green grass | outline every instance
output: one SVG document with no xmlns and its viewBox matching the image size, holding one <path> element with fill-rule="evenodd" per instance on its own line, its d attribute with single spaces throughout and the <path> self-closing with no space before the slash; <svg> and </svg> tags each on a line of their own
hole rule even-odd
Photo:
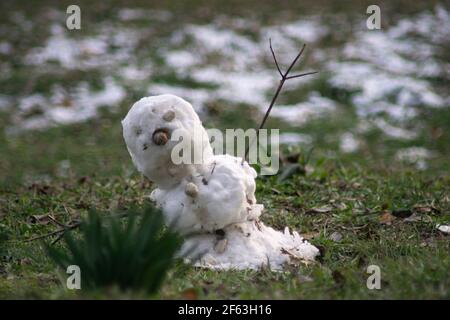
<svg viewBox="0 0 450 320">
<path fill-rule="evenodd" d="M 346 132 L 355 132 L 356 115 L 347 92 L 338 92 L 327 85 L 326 76 L 321 74 L 306 86 L 283 92 L 280 102 L 287 103 L 301 101 L 312 89 L 338 102 L 339 106 L 328 120 L 315 119 L 300 128 L 290 126 L 275 119 L 269 119 L 268 127 L 311 135 L 313 143 L 307 147 L 294 147 L 285 154 L 299 152 L 304 156 L 313 148 L 305 169 L 280 182 L 276 177 L 258 177 L 257 182 L 257 198 L 266 208 L 261 220 L 279 230 L 287 226 L 300 232 L 321 249 L 321 256 L 315 264 L 290 267 L 283 274 L 267 271 L 215 271 L 198 269 L 179 263 L 173 268 L 156 297 L 174 299 L 192 297 L 207 299 L 222 298 L 335 299 L 413 299 L 450 298 L 450 237 L 435 229 L 438 223 L 450 224 L 450 156 L 449 109 L 423 109 L 420 134 L 413 140 L 405 142 L 388 138 L 376 129 L 358 135 L 362 142 L 359 152 L 348 154 L 339 152 L 339 136 Z M 55 264 L 47 257 L 44 242 L 25 240 L 57 230 L 58 226 L 44 217 L 49 214 L 64 224 L 87 216 L 90 209 L 106 212 L 113 212 L 147 204 L 153 185 L 135 171 L 123 140 L 120 122 L 133 102 L 145 94 L 145 84 L 126 86 L 127 96 L 116 113 L 103 110 L 99 118 L 83 123 L 8 136 L 3 129 L 12 124 L 8 112 L 0 112 L 0 299 L 120 298 L 151 297 L 147 294 L 111 290 L 68 292 Z M 32 36 L 3 35 L 17 42 L 17 57 L 0 57 L 12 63 L 13 71 L 9 79 L 0 79 L 3 94 L 20 95 L 26 86 L 29 74 L 39 73 L 31 91 L 45 94 L 56 83 L 68 88 L 84 79 L 94 88 L 109 70 L 53 72 L 46 73 L 22 64 L 19 58 L 30 48 L 41 44 L 48 35 L 43 6 L 33 10 L 20 4 L 4 4 L 7 10 L 23 10 L 28 18 L 41 22 Z M 165 23 L 149 39 L 163 39 L 185 23 L 209 23 L 217 13 L 255 16 L 255 2 L 218 1 L 204 7 L 201 2 L 194 6 L 187 1 L 167 7 L 179 18 L 177 24 Z M 265 22 L 280 19 L 276 11 L 288 13 L 282 19 L 296 18 L 298 14 L 346 12 L 362 16 L 367 5 L 317 1 L 277 1 L 275 11 L 273 2 L 258 2 L 258 19 Z M 215 101 L 208 104 L 204 122 L 206 127 L 227 128 L 250 128 L 257 126 L 252 106 L 230 104 L 226 101 Z M 139 45 L 136 55 L 140 59 L 152 59 L 158 71 L 151 78 L 158 82 L 191 88 L 211 88 L 210 84 L 194 82 L 187 76 L 182 78 L 158 64 L 159 54 L 149 41 Z M 424 146 L 435 153 L 424 170 L 396 161 L 396 150 L 410 146 Z M 114 16 L 114 9 L 93 3 L 83 14 L 87 22 L 105 21 Z M 423 10 L 424 4 L 398 1 L 386 5 L 387 17 L 394 17 L 397 12 L 410 13 Z M 373 263 L 381 268 L 382 290 L 366 289 L 367 267 Z M 382 223 L 387 213 L 399 216 L 389 223 Z M 338 243 L 329 238 L 337 232 L 343 237 Z M 411 214 L 420 218 L 410 222 L 401 217 Z M 156 1 L 150 6 L 163 7 L 165 3 Z M 313 209 L 328 207 L 322 214 Z M 86 28 L 82 32 L 96 32 L 91 28 Z M 134 21 L 130 28 L 143 22 Z M 6 10 L 0 10 L 0 16 L 6 14 Z M 190 14 L 177 15 L 184 10 Z"/>
<path fill-rule="evenodd" d="M 311 242 L 321 249 L 322 255 L 318 262 L 312 265 L 289 269 L 288 273 L 273 273 L 266 270 L 221 272 L 201 270 L 180 264 L 171 272 L 158 298 L 182 298 L 193 292 L 200 298 L 450 298 L 450 238 L 436 230 L 435 224 L 449 222 L 450 206 L 449 202 L 450 186 L 449 176 L 435 174 L 431 171 L 419 172 L 411 168 L 360 160 L 358 156 L 328 158 L 319 150 L 313 151 L 308 166 L 315 170 L 305 176 L 297 174 L 280 183 L 275 176 L 258 178 L 257 198 L 267 207 L 262 220 L 278 229 L 287 225 L 311 238 Z M 27 242 L 23 240 L 57 229 L 53 223 L 42 224 L 31 220 L 31 216 L 51 214 L 64 224 L 85 215 L 90 208 L 111 212 L 145 204 L 152 186 L 147 180 L 135 173 L 122 142 L 118 116 L 113 115 L 110 119 L 81 125 L 25 134 L 2 146 L 3 162 L 9 165 L 1 191 L 1 230 L 9 239 L 4 243 L 0 281 L 0 298 L 59 298 L 91 296 L 89 292 L 69 292 L 63 290 L 54 264 L 46 257 L 43 245 L 39 241 Z M 366 289 L 366 267 L 371 264 L 379 265 L 382 273 L 382 289 L 374 291 Z M 395 213 L 400 210 L 408 210 L 420 216 L 421 221 L 407 222 L 402 218 L 397 218 L 389 225 L 379 223 L 384 211 Z M 64 176 L 57 176 L 59 163 L 64 159 L 70 159 L 72 166 Z M 124 293 L 104 292 L 94 297 L 122 297 Z M 339 232 L 342 236 L 340 243 L 329 240 L 332 232 Z M 329 206 L 330 212 L 314 213 L 313 208 Z M 28 173 L 29 182 L 23 182 L 24 173 Z M 97 135 L 91 135 L 92 130 L 99 130 Z"/>
</svg>

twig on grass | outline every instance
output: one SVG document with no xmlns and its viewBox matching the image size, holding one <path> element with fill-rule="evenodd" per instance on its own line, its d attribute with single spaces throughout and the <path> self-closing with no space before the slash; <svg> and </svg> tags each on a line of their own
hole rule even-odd
<svg viewBox="0 0 450 320">
<path fill-rule="evenodd" d="M 285 82 L 289 80 L 301 77 L 318 73 L 318 71 L 310 72 L 289 76 L 290 72 L 304 52 L 306 45 L 307 44 L 303 44 L 303 45 L 299 52 L 286 71 L 283 73 L 281 69 L 277 60 L 276 55 L 273 49 L 271 39 L 269 39 L 269 44 L 271 53 L 277 69 L 281 77 L 279 84 L 272 99 L 268 108 L 260 125 L 257 130 L 257 137 L 259 132 L 263 128 L 272 109 L 282 89 Z M 242 160 L 242 164 L 247 159 L 249 151 L 253 141 L 252 140 L 246 148 L 245 154 Z"/>
<path fill-rule="evenodd" d="M 31 242 L 37 240 L 48 238 L 53 236 L 57 236 L 58 237 L 54 240 L 53 240 L 51 244 L 55 244 L 57 242 L 63 237 L 66 232 L 77 228 L 81 226 L 82 222 L 80 221 L 75 221 L 68 225 L 61 224 L 62 228 L 59 229 L 49 233 L 30 238 L 26 239 L 23 239 L 24 242 Z M 107 216 L 105 217 L 112 218 L 120 218 L 127 217 L 128 213 L 124 212 L 126 213 L 121 213 L 114 215 Z"/>
</svg>

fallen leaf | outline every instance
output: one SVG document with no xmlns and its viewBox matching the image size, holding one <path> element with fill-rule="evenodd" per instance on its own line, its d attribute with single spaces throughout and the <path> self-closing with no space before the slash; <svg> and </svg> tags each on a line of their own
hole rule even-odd
<svg viewBox="0 0 450 320">
<path fill-rule="evenodd" d="M 30 265 L 32 264 L 32 260 L 29 258 L 22 258 L 24 259 L 20 259 L 19 262 L 20 265 Z"/>
<path fill-rule="evenodd" d="M 392 215 L 387 211 L 385 211 L 380 217 L 380 223 L 383 224 L 387 225 L 391 225 L 392 223 L 396 218 L 396 217 Z"/>
<path fill-rule="evenodd" d="M 404 219 L 405 222 L 417 222 L 422 220 L 422 216 L 419 215 L 415 213 L 410 216 Z"/>
<path fill-rule="evenodd" d="M 316 213 L 327 213 L 332 211 L 332 207 L 330 206 L 321 206 L 323 207 L 318 207 L 312 208 L 306 211 L 307 214 Z"/>
<path fill-rule="evenodd" d="M 433 206 L 424 206 L 418 205 L 413 207 L 414 211 L 421 213 L 440 213 L 440 211 L 438 209 Z"/>
<path fill-rule="evenodd" d="M 277 194 L 281 194 L 281 191 L 280 191 L 275 188 L 271 188 L 271 192 L 272 191 Z"/>
<path fill-rule="evenodd" d="M 310 276 L 299 275 L 298 278 L 299 282 L 302 283 L 313 282 L 313 278 L 309 277 Z"/>
<path fill-rule="evenodd" d="M 197 300 L 198 298 L 198 294 L 196 289 L 194 288 L 189 288 L 185 290 L 184 290 L 182 294 L 185 299 L 188 300 Z"/>
<path fill-rule="evenodd" d="M 315 238 L 320 235 L 320 232 L 314 231 L 312 232 L 308 232 L 301 235 L 304 239 L 309 240 L 313 239 L 314 238 Z"/>
<path fill-rule="evenodd" d="M 29 219 L 28 219 L 30 223 L 35 224 L 46 225 L 51 222 L 51 220 L 48 215 L 34 215 L 30 216 Z"/>
<path fill-rule="evenodd" d="M 344 203 L 337 203 L 333 204 L 334 207 L 339 210 L 346 210 L 348 208 L 346 204 Z"/>
</svg>

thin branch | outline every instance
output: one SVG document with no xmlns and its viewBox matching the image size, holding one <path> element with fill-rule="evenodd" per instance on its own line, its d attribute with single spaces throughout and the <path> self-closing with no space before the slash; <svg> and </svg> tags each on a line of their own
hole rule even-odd
<svg viewBox="0 0 450 320">
<path fill-rule="evenodd" d="M 283 74 L 280 68 L 275 54 L 272 46 L 271 40 L 269 37 L 269 44 L 272 55 L 273 58 L 276 65 L 278 71 L 281 77 L 283 77 Z"/>
<path fill-rule="evenodd" d="M 318 72 L 310 72 L 296 75 L 292 76 L 288 76 L 291 70 L 295 65 L 305 50 L 306 44 L 304 44 L 297 55 L 292 62 L 289 67 L 283 75 L 283 73 L 279 65 L 275 54 L 272 46 L 271 39 L 269 39 L 269 46 L 276 66 L 279 73 L 281 77 L 279 84 L 271 101 L 262 121 L 257 131 L 257 137 L 259 132 L 264 126 L 275 103 L 283 87 L 284 83 L 288 80 L 305 76 L 310 75 L 317 73 Z M 242 165 L 246 160 L 251 146 L 253 141 L 252 140 L 246 148 L 245 154 L 242 160 Z"/>
<path fill-rule="evenodd" d="M 46 216 L 54 223 L 59 226 L 65 228 L 63 227 L 67 227 L 66 225 L 62 223 L 55 219 L 52 215 L 50 215 Z"/>
<path fill-rule="evenodd" d="M 56 235 L 60 235 L 65 233 L 66 231 L 74 229 L 80 226 L 81 223 L 79 222 L 77 223 L 76 223 L 67 227 L 68 228 L 59 229 L 55 231 L 42 235 L 27 239 L 24 240 L 24 242 L 29 242 L 37 240 L 42 239 Z"/>
<path fill-rule="evenodd" d="M 300 51 L 289 67 L 284 76 L 285 77 L 287 76 L 296 63 L 297 61 L 302 55 L 306 47 L 306 43 L 305 45 L 304 43 Z"/>
<path fill-rule="evenodd" d="M 313 71 L 315 72 L 309 72 L 305 73 L 292 76 L 290 76 L 286 78 L 287 80 L 301 77 L 309 75 L 316 74 L 319 72 L 317 71 Z"/>
<path fill-rule="evenodd" d="M 23 239 L 24 242 L 29 242 L 54 236 L 57 235 L 58 237 L 51 243 L 53 244 L 59 241 L 67 231 L 75 229 L 81 226 L 82 222 L 78 221 L 76 221 L 69 225 L 64 225 L 64 227 L 49 233 L 42 235 L 26 239 Z M 105 217 L 110 218 L 120 218 L 127 217 L 129 213 L 123 212 L 125 213 L 121 213 L 114 215 L 105 216 Z"/>
</svg>

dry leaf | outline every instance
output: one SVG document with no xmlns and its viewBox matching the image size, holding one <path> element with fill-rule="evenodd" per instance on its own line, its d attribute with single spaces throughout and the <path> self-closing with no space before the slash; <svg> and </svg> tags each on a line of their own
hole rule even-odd
<svg viewBox="0 0 450 320">
<path fill-rule="evenodd" d="M 51 222 L 51 220 L 48 215 L 33 215 L 28 218 L 29 222 L 33 224 L 37 224 L 46 225 Z"/>
<path fill-rule="evenodd" d="M 306 211 L 306 213 L 326 213 L 331 212 L 332 208 L 331 206 L 324 206 L 320 207 L 312 208 Z"/>
<path fill-rule="evenodd" d="M 304 239 L 309 240 L 313 239 L 314 238 L 315 238 L 320 235 L 320 232 L 314 231 L 312 232 L 308 232 L 301 235 Z"/>
<path fill-rule="evenodd" d="M 422 205 L 417 205 L 413 207 L 413 209 L 414 211 L 419 213 L 430 214 L 434 213 L 435 214 L 439 214 L 440 212 L 440 210 L 435 207 L 431 205 L 426 206 Z"/>
<path fill-rule="evenodd" d="M 188 300 L 197 300 L 198 298 L 198 294 L 196 289 L 194 288 L 189 288 L 185 290 L 184 290 L 182 294 L 185 299 Z"/>
<path fill-rule="evenodd" d="M 338 203 L 334 204 L 334 207 L 339 210 L 346 210 L 348 208 L 346 204 L 344 203 Z"/>
<path fill-rule="evenodd" d="M 422 216 L 419 215 L 415 213 L 413 214 L 407 218 L 404 219 L 405 222 L 417 222 L 422 220 Z"/>
<path fill-rule="evenodd" d="M 391 225 L 392 223 L 396 218 L 396 217 L 392 215 L 387 211 L 385 211 L 380 217 L 380 223 L 383 224 L 387 225 Z"/>
</svg>

